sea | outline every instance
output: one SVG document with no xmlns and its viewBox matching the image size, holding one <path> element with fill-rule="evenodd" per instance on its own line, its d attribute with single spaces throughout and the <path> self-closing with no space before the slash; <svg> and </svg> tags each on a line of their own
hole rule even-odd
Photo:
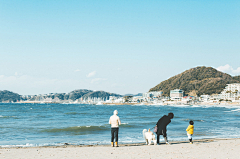
<svg viewBox="0 0 240 159">
<path fill-rule="evenodd" d="M 142 133 L 143 129 L 153 129 L 159 119 L 170 112 L 175 113 L 171 123 L 167 127 L 167 135 L 169 141 L 188 141 L 186 130 L 190 120 L 194 120 L 194 132 L 193 139 L 226 138 L 240 138 L 240 106 L 236 106 L 214 105 L 210 106 L 204 105 L 100 105 L 78 104 L 48 104 L 4 103 L 0 103 L 0 147 L 24 147 L 47 146 L 58 146 L 66 144 L 75 145 L 105 145 L 110 144 L 110 130 L 109 119 L 114 110 L 118 110 L 120 119 L 122 123 L 119 128 L 119 144 L 143 143 L 144 139 Z M 162 136 L 160 142 L 164 142 Z"/>
</svg>

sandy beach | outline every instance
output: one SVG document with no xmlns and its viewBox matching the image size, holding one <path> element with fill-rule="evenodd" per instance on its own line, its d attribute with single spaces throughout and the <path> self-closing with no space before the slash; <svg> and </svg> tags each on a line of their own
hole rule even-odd
<svg viewBox="0 0 240 159">
<path fill-rule="evenodd" d="M 69 158 L 71 159 L 84 158 L 88 159 L 97 158 L 118 158 L 122 159 L 131 158 L 146 158 L 150 159 L 161 158 L 189 158 L 204 159 L 208 158 L 215 159 L 235 159 L 239 158 L 240 142 L 240 138 L 236 139 L 206 139 L 194 141 L 194 144 L 189 144 L 187 141 L 171 142 L 170 141 L 171 145 L 167 145 L 163 143 L 160 145 L 152 145 L 148 146 L 143 143 L 133 144 L 122 144 L 118 147 L 111 147 L 108 145 L 74 145 L 58 146 L 39 147 L 17 148 L 0 148 L 0 158 L 9 159 L 49 159 L 61 159 L 59 158 L 65 159 Z"/>
</svg>

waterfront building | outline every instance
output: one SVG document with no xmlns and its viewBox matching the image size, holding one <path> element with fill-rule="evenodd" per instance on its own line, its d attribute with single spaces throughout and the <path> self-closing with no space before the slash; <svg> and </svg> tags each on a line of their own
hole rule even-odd
<svg viewBox="0 0 240 159">
<path fill-rule="evenodd" d="M 240 97 L 240 83 L 234 83 L 230 84 L 227 84 L 227 85 L 223 91 L 221 93 L 221 98 L 225 100 L 238 100 Z"/>
<path fill-rule="evenodd" d="M 181 101 L 182 104 L 188 104 L 192 101 L 193 97 L 194 96 L 184 96 Z"/>
<path fill-rule="evenodd" d="M 144 98 L 150 98 L 157 97 L 161 97 L 163 93 L 162 91 L 153 91 L 151 92 L 143 93 L 142 96 Z"/>
<path fill-rule="evenodd" d="M 184 91 L 180 89 L 174 89 L 176 90 L 171 90 L 170 92 L 170 96 L 171 100 L 181 100 L 182 99 L 184 95 Z"/>
<path fill-rule="evenodd" d="M 61 102 L 59 101 L 61 100 L 57 97 L 56 96 L 53 100 L 52 98 L 52 102 L 57 103 Z"/>
<path fill-rule="evenodd" d="M 121 97 L 113 96 L 109 96 L 109 100 L 108 100 L 105 102 L 112 103 L 122 103 L 123 102 L 123 98 Z"/>
<path fill-rule="evenodd" d="M 200 99 L 202 102 L 206 102 L 210 100 L 210 95 L 202 95 L 201 94 Z"/>
<path fill-rule="evenodd" d="M 47 98 L 43 101 L 46 103 L 52 103 L 52 98 Z"/>
<path fill-rule="evenodd" d="M 210 96 L 210 100 L 218 100 L 222 99 L 222 95 L 220 94 L 213 94 Z"/>
</svg>

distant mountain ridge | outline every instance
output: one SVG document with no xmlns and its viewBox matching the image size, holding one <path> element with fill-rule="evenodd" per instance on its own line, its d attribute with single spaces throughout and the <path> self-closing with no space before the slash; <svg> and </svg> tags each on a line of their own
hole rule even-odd
<svg viewBox="0 0 240 159">
<path fill-rule="evenodd" d="M 188 70 L 187 70 L 160 83 L 154 87 L 149 90 L 150 91 L 163 91 L 163 95 L 168 96 L 170 95 L 170 90 L 176 89 L 180 89 L 184 90 L 186 94 L 195 96 L 195 95 L 210 94 L 208 95 L 215 94 L 219 94 L 226 86 L 226 84 L 235 83 L 240 83 L 240 76 L 236 76 L 232 77 L 232 76 L 226 73 L 221 72 L 211 67 L 207 67 L 203 66 L 201 67 L 192 68 Z"/>
<path fill-rule="evenodd" d="M 131 96 L 135 97 L 136 96 L 142 96 L 143 94 L 144 93 L 139 93 L 137 94 L 126 94 L 123 96 Z"/>
<path fill-rule="evenodd" d="M 93 97 L 100 98 L 109 99 L 110 96 L 114 96 L 121 97 L 121 95 L 107 92 L 103 91 L 96 91 L 84 89 L 79 89 L 72 91 L 66 94 L 64 93 L 58 93 L 50 95 L 47 97 L 54 99 L 56 97 L 57 97 L 61 100 L 72 100 L 74 101 L 81 98 L 85 99 L 90 98 L 95 98 Z"/>
<path fill-rule="evenodd" d="M 86 93 L 81 96 L 81 98 L 95 98 L 93 97 L 100 98 L 109 98 L 111 96 L 121 97 L 121 95 L 113 93 L 111 93 L 103 91 L 95 91 L 87 90 L 90 91 Z M 70 94 L 72 93 L 76 93 L 76 91 L 82 91 L 80 90 L 77 90 L 70 92 Z M 81 92 L 80 92 L 81 94 L 83 93 Z"/>
<path fill-rule="evenodd" d="M 107 92 L 103 91 L 96 91 L 84 89 L 77 89 L 79 90 L 75 90 L 68 93 L 51 93 L 45 96 L 47 98 L 51 98 L 53 99 L 58 98 L 61 100 L 70 100 L 74 101 L 81 98 L 85 99 L 90 98 L 94 98 L 94 97 L 107 99 L 111 96 L 121 97 L 122 95 Z M 22 96 L 16 93 L 14 93 L 10 91 L 4 90 L 5 91 L 0 91 L 0 102 L 15 102 L 21 100 L 32 100 L 30 101 L 39 100 L 40 98 L 40 97 L 36 95 L 29 97 Z"/>
</svg>

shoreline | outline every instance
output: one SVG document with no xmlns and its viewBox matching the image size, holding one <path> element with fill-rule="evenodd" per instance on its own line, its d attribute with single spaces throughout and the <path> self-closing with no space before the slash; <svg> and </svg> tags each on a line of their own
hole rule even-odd
<svg viewBox="0 0 240 159">
<path fill-rule="evenodd" d="M 1 147 L 0 145 L 0 149 L 23 149 L 40 148 L 68 148 L 85 147 L 111 147 L 110 141 L 109 144 L 82 144 L 78 145 L 65 143 L 64 145 L 58 145 L 60 146 L 55 145 L 43 146 L 21 146 L 5 147 Z M 197 139 L 192 141 L 196 144 L 203 143 L 207 143 L 219 141 L 224 140 L 240 140 L 240 138 L 207 138 L 203 139 Z M 123 147 L 140 146 L 148 146 L 145 142 L 141 142 L 139 143 L 129 143 L 123 144 L 125 143 L 119 144 L 119 147 Z M 183 141 L 170 141 L 168 142 L 172 145 L 181 144 L 189 143 L 188 139 Z M 160 145 L 166 145 L 165 142 L 160 142 Z M 151 146 L 155 146 L 152 142 Z"/>
<path fill-rule="evenodd" d="M 204 102 L 195 104 L 189 104 L 181 103 L 177 104 L 173 103 L 174 104 L 166 103 L 104 103 L 100 104 L 86 103 L 72 103 L 56 102 L 49 102 L 33 101 L 26 101 L 22 102 L 12 102 L 15 104 L 77 104 L 94 105 L 154 105 L 171 106 L 189 106 L 196 105 L 203 106 L 201 105 L 210 106 L 240 106 L 240 103 L 236 102 L 232 103 L 208 103 Z M 5 103 L 12 103 L 10 102 L 0 102 L 0 103 L 4 104 Z"/>
<path fill-rule="evenodd" d="M 94 159 L 105 158 L 121 158 L 119 159 L 134 158 L 154 159 L 161 158 L 194 158 L 198 159 L 213 158 L 222 159 L 239 158 L 240 138 L 217 138 L 215 139 L 208 139 L 194 140 L 192 145 L 187 141 L 171 142 L 170 141 L 171 145 L 162 144 L 158 145 L 146 145 L 145 143 L 131 144 L 120 144 L 119 147 L 111 147 L 110 144 L 105 146 L 101 145 L 81 145 L 75 146 L 71 145 L 59 146 L 34 147 L 14 148 L 0 148 L 0 158 L 13 159 L 11 158 L 20 159 L 30 159 L 34 158 L 35 159 L 51 158 L 57 159 L 61 158 L 65 159 L 69 158 L 73 159 L 84 158 Z"/>
</svg>

